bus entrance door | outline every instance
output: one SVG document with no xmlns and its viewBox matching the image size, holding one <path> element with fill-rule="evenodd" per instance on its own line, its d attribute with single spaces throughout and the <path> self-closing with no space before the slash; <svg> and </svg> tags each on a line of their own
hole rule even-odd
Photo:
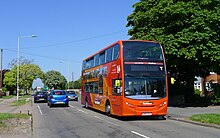
<svg viewBox="0 0 220 138">
<path fill-rule="evenodd" d="M 111 101 L 113 114 L 117 115 L 121 115 L 122 111 L 121 106 L 122 108 L 121 104 L 122 106 L 122 80 L 120 79 L 116 79 L 114 80 L 113 81 L 113 86 L 112 84 L 113 88 L 112 97 Z"/>
</svg>

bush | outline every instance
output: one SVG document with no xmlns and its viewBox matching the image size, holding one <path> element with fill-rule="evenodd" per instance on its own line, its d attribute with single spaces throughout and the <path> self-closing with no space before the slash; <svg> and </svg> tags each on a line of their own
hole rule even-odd
<svg viewBox="0 0 220 138">
<path fill-rule="evenodd" d="M 2 92 L 5 93 L 8 91 L 6 87 L 2 87 Z"/>
<path fill-rule="evenodd" d="M 211 101 L 213 105 L 220 105 L 220 98 L 217 96 L 215 96 Z"/>
<path fill-rule="evenodd" d="M 195 95 L 200 95 L 201 91 L 198 89 L 193 90 L 195 91 Z"/>
</svg>

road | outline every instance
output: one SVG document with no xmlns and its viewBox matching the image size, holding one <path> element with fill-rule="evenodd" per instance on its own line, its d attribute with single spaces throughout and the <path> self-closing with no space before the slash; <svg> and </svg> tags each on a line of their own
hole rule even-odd
<svg viewBox="0 0 220 138">
<path fill-rule="evenodd" d="M 109 117 L 104 114 L 94 110 L 88 109 L 83 108 L 80 102 L 74 101 L 70 101 L 70 107 L 57 107 L 49 108 L 46 103 L 34 103 L 32 110 L 34 121 L 34 130 L 33 137 L 36 138 L 46 137 L 47 138 L 58 138 L 62 137 L 73 138 L 178 138 L 208 138 L 220 138 L 220 133 L 219 129 L 196 125 L 177 121 L 166 119 L 168 120 L 158 120 L 146 118 L 125 118 Z"/>
</svg>

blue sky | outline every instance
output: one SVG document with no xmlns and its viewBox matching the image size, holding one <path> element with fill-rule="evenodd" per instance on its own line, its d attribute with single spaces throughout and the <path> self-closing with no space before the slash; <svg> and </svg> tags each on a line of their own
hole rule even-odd
<svg viewBox="0 0 220 138">
<path fill-rule="evenodd" d="M 45 72 L 52 70 L 58 71 L 68 79 L 72 80 L 72 77 L 67 75 L 74 73 L 74 79 L 78 79 L 81 74 L 81 68 L 82 60 L 95 52 L 100 50 L 105 47 L 118 40 L 126 40 L 130 38 L 127 34 L 128 29 L 126 26 L 127 22 L 127 18 L 133 11 L 132 5 L 140 0 L 96 0 L 0 0 L 0 46 L 3 50 L 3 69 L 8 69 L 8 63 L 17 58 L 18 36 L 27 36 L 36 35 L 39 37 L 29 38 L 20 38 L 20 46 L 21 56 L 35 61 L 32 63 L 39 65 L 41 69 Z"/>
</svg>

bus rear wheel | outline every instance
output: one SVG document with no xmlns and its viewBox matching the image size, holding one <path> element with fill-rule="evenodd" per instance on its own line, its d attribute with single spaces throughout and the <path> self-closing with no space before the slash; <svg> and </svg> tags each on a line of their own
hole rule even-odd
<svg viewBox="0 0 220 138">
<path fill-rule="evenodd" d="M 86 97 L 85 102 L 85 103 L 84 107 L 88 109 L 88 101 Z"/>
<path fill-rule="evenodd" d="M 111 108 L 109 100 L 108 102 L 107 100 L 105 109 L 107 116 L 111 116 Z"/>
</svg>

